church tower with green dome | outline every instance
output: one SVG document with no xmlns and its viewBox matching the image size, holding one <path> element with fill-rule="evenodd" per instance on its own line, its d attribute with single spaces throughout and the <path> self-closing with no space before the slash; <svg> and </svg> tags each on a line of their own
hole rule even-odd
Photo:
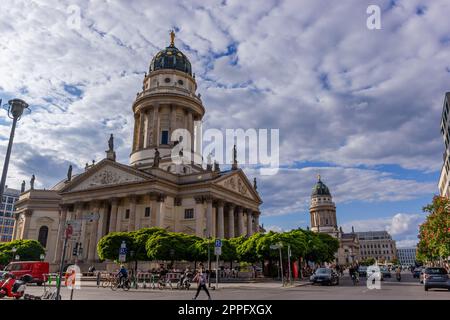
<svg viewBox="0 0 450 320">
<path fill-rule="evenodd" d="M 337 224 L 336 212 L 336 208 L 335 204 L 332 200 L 332 197 L 328 187 L 322 182 L 320 176 L 318 176 L 318 180 L 313 189 L 311 196 L 310 212 L 311 226 L 311 231 L 316 232 L 326 233 L 334 237 L 339 237 L 339 232 Z"/>
</svg>

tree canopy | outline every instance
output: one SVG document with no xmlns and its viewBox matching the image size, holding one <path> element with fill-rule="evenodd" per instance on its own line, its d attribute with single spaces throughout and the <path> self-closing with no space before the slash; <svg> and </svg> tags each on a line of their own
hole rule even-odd
<svg viewBox="0 0 450 320">
<path fill-rule="evenodd" d="M 41 254 L 45 254 L 45 250 L 41 244 L 35 240 L 26 239 L 22 240 L 15 240 L 10 242 L 0 243 L 0 264 L 5 265 L 15 258 L 13 255 L 18 255 L 21 261 L 39 261 Z M 13 248 L 17 248 L 15 254 L 11 253 Z"/>
<path fill-rule="evenodd" d="M 446 257 L 450 256 L 450 200 L 444 197 L 435 196 L 432 203 L 423 208 L 424 212 L 428 213 L 426 220 L 420 227 L 419 231 L 418 256 L 417 254 L 418 260 L 425 261 L 431 261 L 436 260 L 442 257 Z"/>
</svg>

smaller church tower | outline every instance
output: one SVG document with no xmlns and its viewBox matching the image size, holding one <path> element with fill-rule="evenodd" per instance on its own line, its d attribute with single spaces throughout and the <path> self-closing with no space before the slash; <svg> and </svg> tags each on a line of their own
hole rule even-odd
<svg viewBox="0 0 450 320">
<path fill-rule="evenodd" d="M 339 231 L 337 226 L 336 211 L 336 207 L 332 199 L 331 193 L 328 188 L 321 180 L 320 176 L 319 174 L 318 180 L 313 189 L 311 196 L 310 212 L 311 226 L 311 231 L 316 232 L 326 233 L 334 237 L 338 237 Z"/>
</svg>

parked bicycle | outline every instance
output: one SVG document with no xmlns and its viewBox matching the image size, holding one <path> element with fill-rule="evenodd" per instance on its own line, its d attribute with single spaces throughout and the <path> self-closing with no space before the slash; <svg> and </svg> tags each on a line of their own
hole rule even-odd
<svg viewBox="0 0 450 320">
<path fill-rule="evenodd" d="M 158 288 L 161 290 L 167 287 L 171 289 L 172 291 L 173 287 L 173 286 L 170 278 L 166 275 L 164 278 L 160 278 L 158 282 Z"/>
<path fill-rule="evenodd" d="M 117 276 L 115 276 L 111 274 L 110 274 L 104 279 L 103 280 L 101 284 L 102 287 L 105 288 L 112 286 L 112 285 L 116 280 L 115 281 L 116 277 Z"/>
</svg>

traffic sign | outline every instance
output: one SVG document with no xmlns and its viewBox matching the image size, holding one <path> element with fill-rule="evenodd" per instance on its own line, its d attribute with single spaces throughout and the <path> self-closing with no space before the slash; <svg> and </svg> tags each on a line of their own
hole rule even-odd
<svg viewBox="0 0 450 320">
<path fill-rule="evenodd" d="M 119 260 L 120 262 L 124 262 L 126 261 L 127 249 L 125 241 L 122 241 L 119 251 Z"/>
<path fill-rule="evenodd" d="M 95 213 L 93 211 L 92 213 L 84 214 L 81 219 L 84 220 L 94 221 L 95 220 L 99 220 L 100 216 L 99 213 Z"/>
<path fill-rule="evenodd" d="M 221 255 L 222 253 L 222 249 L 221 248 L 223 247 L 215 247 L 215 252 L 214 250 L 216 256 L 217 255 Z"/>
<path fill-rule="evenodd" d="M 72 228 L 72 232 L 75 233 L 80 232 L 81 230 L 81 222 L 78 220 L 67 220 L 66 223 L 66 227 L 70 225 Z"/>
<path fill-rule="evenodd" d="M 215 247 L 217 248 L 218 247 L 222 247 L 222 240 L 220 239 L 216 239 L 215 242 Z"/>
</svg>

